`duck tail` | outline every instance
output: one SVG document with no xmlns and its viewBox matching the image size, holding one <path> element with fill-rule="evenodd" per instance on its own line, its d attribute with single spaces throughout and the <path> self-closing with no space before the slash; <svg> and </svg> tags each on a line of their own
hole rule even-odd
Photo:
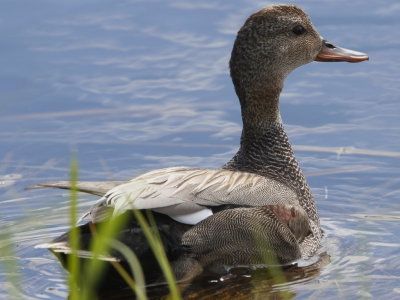
<svg viewBox="0 0 400 300">
<path fill-rule="evenodd" d="M 86 181 L 79 182 L 74 186 L 78 191 L 87 193 L 100 196 L 105 196 L 106 192 L 115 187 L 121 184 L 126 183 L 126 181 L 110 181 L 104 182 Z M 47 182 L 38 184 L 24 188 L 27 190 L 45 188 L 72 189 L 72 184 L 68 181 L 56 181 L 52 182 Z"/>
</svg>

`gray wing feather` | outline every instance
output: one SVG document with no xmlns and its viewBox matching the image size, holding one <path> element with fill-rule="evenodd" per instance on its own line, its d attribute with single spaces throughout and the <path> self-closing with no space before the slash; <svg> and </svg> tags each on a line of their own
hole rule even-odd
<svg viewBox="0 0 400 300">
<path fill-rule="evenodd" d="M 181 167 L 175 167 L 148 172 L 110 190 L 95 206 L 114 207 L 114 214 L 119 214 L 129 209 L 152 209 L 177 218 L 181 215 L 196 213 L 204 210 L 204 217 L 209 216 L 211 211 L 208 207 L 228 204 L 250 206 L 277 205 L 281 204 L 292 205 L 299 205 L 296 193 L 285 185 L 275 180 L 250 173 L 219 169 L 215 170 Z"/>
</svg>

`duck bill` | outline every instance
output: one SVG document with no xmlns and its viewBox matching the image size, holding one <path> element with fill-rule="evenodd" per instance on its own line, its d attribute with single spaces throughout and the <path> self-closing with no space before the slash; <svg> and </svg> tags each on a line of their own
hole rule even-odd
<svg viewBox="0 0 400 300">
<path fill-rule="evenodd" d="M 325 40 L 323 40 L 323 44 L 322 48 L 320 52 L 316 57 L 315 61 L 324 62 L 342 62 L 340 61 L 350 62 L 354 63 L 364 61 L 369 59 L 368 55 L 364 53 L 338 47 L 332 44 Z"/>
</svg>

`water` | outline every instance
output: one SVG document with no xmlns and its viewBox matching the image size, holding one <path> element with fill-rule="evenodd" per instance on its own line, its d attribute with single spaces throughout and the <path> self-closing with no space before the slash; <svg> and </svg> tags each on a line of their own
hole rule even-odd
<svg viewBox="0 0 400 300">
<path fill-rule="evenodd" d="M 0 225 L 3 233 L 11 232 L 25 299 L 66 299 L 68 294 L 63 271 L 54 257 L 45 250 L 32 248 L 35 244 L 47 241 L 68 229 L 68 192 L 55 190 L 23 191 L 24 187 L 40 182 L 67 179 L 71 154 L 76 150 L 80 165 L 80 178 L 86 180 L 122 180 L 155 168 L 184 165 L 214 168 L 229 160 L 237 148 L 241 128 L 240 109 L 228 74 L 228 61 L 234 35 L 249 14 L 273 2 L 267 1 L 202 1 L 196 4 L 181 0 L 161 1 L 19 1 L 3 0 L 0 6 L 0 161 Z M 289 136 L 317 200 L 323 228 L 326 234 L 324 249 L 332 260 L 306 279 L 295 279 L 283 287 L 298 299 L 318 299 L 399 297 L 400 273 L 399 245 L 400 191 L 400 100 L 400 34 L 397 29 L 400 23 L 400 5 L 395 1 L 309 1 L 300 2 L 322 35 L 340 46 L 369 53 L 371 61 L 358 64 L 336 63 L 314 63 L 296 70 L 287 80 L 281 100 L 282 114 Z M 4 280 L 5 268 L 0 270 L 0 298 L 6 297 L 9 286 Z M 81 211 L 97 198 L 82 194 Z M 255 294 L 264 297 L 274 292 L 262 287 Z M 14 259 L 8 256 L 0 259 L 4 262 Z M 220 283 L 217 290 L 227 288 Z"/>
</svg>

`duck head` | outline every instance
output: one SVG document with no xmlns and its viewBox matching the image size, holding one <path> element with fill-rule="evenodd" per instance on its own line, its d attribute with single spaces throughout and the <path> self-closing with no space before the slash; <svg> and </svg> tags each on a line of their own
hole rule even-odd
<svg viewBox="0 0 400 300">
<path fill-rule="evenodd" d="M 242 108 L 243 122 L 245 126 L 250 123 L 260 127 L 260 123 L 280 121 L 279 108 L 279 96 L 284 80 L 288 74 L 299 66 L 315 61 L 343 61 L 356 62 L 365 60 L 369 57 L 362 53 L 340 48 L 324 40 L 316 30 L 306 13 L 295 5 L 274 5 L 263 9 L 249 17 L 238 33 L 232 51 L 230 63 L 231 76 Z"/>
</svg>

